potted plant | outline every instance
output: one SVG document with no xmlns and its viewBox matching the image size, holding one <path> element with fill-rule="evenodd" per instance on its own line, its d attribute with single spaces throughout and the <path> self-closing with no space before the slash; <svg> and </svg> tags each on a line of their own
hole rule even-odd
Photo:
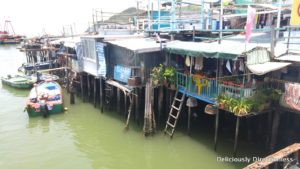
<svg viewBox="0 0 300 169">
<path fill-rule="evenodd" d="M 176 77 L 175 78 L 176 72 L 176 68 L 171 66 L 169 66 L 165 68 L 163 75 L 164 79 L 168 84 L 168 86 L 169 84 L 171 88 L 175 89 Z"/>
<path fill-rule="evenodd" d="M 228 96 L 227 96 L 223 93 L 221 94 L 217 97 L 218 106 L 220 109 L 224 109 L 225 107 L 225 105 L 228 99 Z"/>
<path fill-rule="evenodd" d="M 238 100 L 234 106 L 233 105 L 232 111 L 234 114 L 239 116 L 248 114 L 252 109 L 252 104 L 249 100 L 245 99 L 240 99 L 242 100 Z"/>
<path fill-rule="evenodd" d="M 162 85 L 162 84 L 164 80 L 164 75 L 163 77 L 164 72 L 164 68 L 162 64 L 161 64 L 158 66 L 153 68 L 150 75 L 151 77 L 151 82 L 154 87 L 156 87 L 160 85 Z"/>
</svg>

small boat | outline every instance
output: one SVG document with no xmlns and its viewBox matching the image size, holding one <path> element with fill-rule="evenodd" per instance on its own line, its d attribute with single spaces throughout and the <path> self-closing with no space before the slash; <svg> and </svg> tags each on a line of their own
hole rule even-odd
<svg viewBox="0 0 300 169">
<path fill-rule="evenodd" d="M 49 81 L 55 81 L 59 80 L 59 77 L 55 75 L 46 73 L 41 73 L 37 72 L 39 73 L 35 73 L 27 77 L 33 80 L 35 82 L 51 80 Z"/>
<path fill-rule="evenodd" d="M 42 63 L 37 63 L 33 64 L 33 63 L 22 64 L 22 66 L 18 68 L 19 71 L 24 72 L 29 71 L 40 70 L 49 69 L 51 68 L 51 64 L 53 63 L 50 62 L 40 62 Z"/>
<path fill-rule="evenodd" d="M 37 74 L 33 74 L 29 76 L 25 75 L 16 75 L 12 77 L 13 76 L 8 75 L 6 78 L 2 77 L 1 80 L 3 84 L 16 88 L 23 89 L 31 89 L 34 83 L 36 83 L 42 81 L 48 81 L 46 80 L 54 81 L 59 80 L 59 78 L 58 76 L 45 73 L 38 73 L 39 78 L 38 76 L 37 78 Z"/>
<path fill-rule="evenodd" d="M 2 84 L 4 84 L 15 88 L 24 89 L 30 89 L 33 85 L 36 82 L 34 81 L 29 78 L 25 76 L 18 75 L 11 77 L 13 76 L 8 75 L 7 77 L 3 77 L 1 78 Z"/>
<path fill-rule="evenodd" d="M 62 89 L 60 85 L 57 82 L 53 81 L 49 81 L 47 80 L 34 85 L 34 86 L 31 90 L 29 96 L 26 109 L 29 116 L 29 117 L 42 116 L 46 117 L 51 114 L 53 114 L 62 113 L 64 109 L 63 104 L 63 100 Z"/>
</svg>

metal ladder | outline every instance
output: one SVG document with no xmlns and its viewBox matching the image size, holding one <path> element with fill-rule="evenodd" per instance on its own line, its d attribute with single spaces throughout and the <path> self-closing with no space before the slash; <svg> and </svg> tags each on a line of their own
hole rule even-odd
<svg viewBox="0 0 300 169">
<path fill-rule="evenodd" d="M 181 93 L 181 99 L 179 95 L 180 92 L 177 90 L 173 100 L 171 108 L 169 113 L 169 117 L 168 117 L 164 131 L 165 134 L 167 134 L 172 138 L 175 131 L 175 127 L 176 127 L 179 116 L 184 102 L 185 97 L 185 93 Z"/>
</svg>

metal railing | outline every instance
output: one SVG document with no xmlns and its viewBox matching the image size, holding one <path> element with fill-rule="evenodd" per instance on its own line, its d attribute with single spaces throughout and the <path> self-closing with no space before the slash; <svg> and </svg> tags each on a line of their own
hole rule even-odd
<svg viewBox="0 0 300 169">
<path fill-rule="evenodd" d="M 208 78 L 204 76 L 196 75 L 188 75 L 181 73 L 177 72 L 176 75 L 176 83 L 178 88 L 194 94 L 200 97 L 211 99 L 213 99 L 217 97 L 219 93 L 218 90 L 218 86 L 216 78 Z"/>
<path fill-rule="evenodd" d="M 176 75 L 176 84 L 178 88 L 187 92 L 193 93 L 195 95 L 200 97 L 212 99 L 216 99 L 220 94 L 224 94 L 231 97 L 238 98 L 246 98 L 250 97 L 254 95 L 256 89 L 255 85 L 236 84 L 232 82 L 228 82 L 220 80 L 221 79 L 217 80 L 216 78 L 209 78 L 204 76 L 191 74 L 189 75 L 183 73 L 177 72 Z"/>
<path fill-rule="evenodd" d="M 241 84 L 236 84 L 231 82 L 228 83 L 220 81 L 219 84 L 219 92 L 231 97 L 238 98 L 248 98 L 254 95 L 256 88 L 256 86 L 249 86 Z"/>
</svg>

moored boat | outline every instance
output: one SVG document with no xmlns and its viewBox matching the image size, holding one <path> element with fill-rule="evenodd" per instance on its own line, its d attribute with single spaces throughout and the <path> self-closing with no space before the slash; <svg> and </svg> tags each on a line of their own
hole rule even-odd
<svg viewBox="0 0 300 169">
<path fill-rule="evenodd" d="M 32 88 L 28 98 L 27 105 L 26 109 L 29 116 L 29 117 L 42 116 L 46 117 L 51 114 L 53 114 L 62 113 L 64 109 L 63 104 L 63 100 L 62 89 L 60 85 L 57 82 L 53 81 L 44 81 L 42 82 L 37 84 Z"/>
<path fill-rule="evenodd" d="M 24 89 L 30 89 L 33 85 L 35 81 L 34 81 L 29 78 L 25 76 L 18 75 L 11 77 L 13 76 L 8 75 L 7 77 L 3 77 L 1 78 L 2 84 L 4 84 L 15 88 Z"/>
</svg>

